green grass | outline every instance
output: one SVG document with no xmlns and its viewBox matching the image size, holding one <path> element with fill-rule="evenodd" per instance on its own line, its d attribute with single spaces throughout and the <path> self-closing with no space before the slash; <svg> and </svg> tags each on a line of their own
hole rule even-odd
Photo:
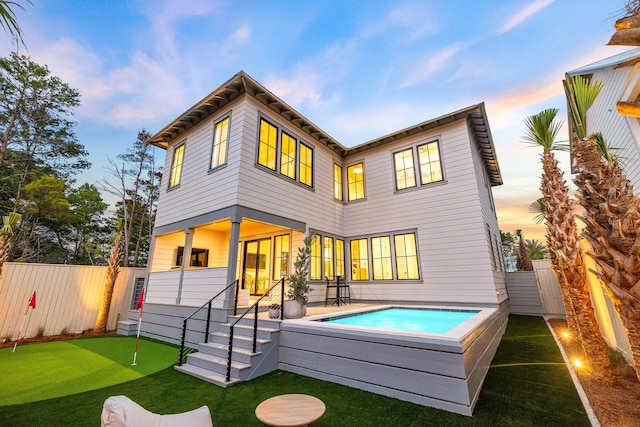
<svg viewBox="0 0 640 427">
<path fill-rule="evenodd" d="M 227 389 L 223 389 L 180 373 L 171 368 L 128 382 L 58 398 L 17 405 L 0 407 L 0 426 L 75 426 L 98 425 L 103 402 L 108 396 L 124 394 L 151 411 L 164 414 L 180 412 L 206 405 L 210 408 L 215 427 L 262 426 L 254 416 L 255 407 L 266 398 L 285 393 L 304 393 L 316 396 L 325 402 L 327 409 L 322 418 L 313 424 L 314 427 L 365 426 L 389 427 L 458 426 L 590 426 L 589 422 L 558 349 L 543 320 L 537 317 L 511 316 L 508 328 L 488 374 L 473 417 L 467 417 L 417 405 L 285 372 L 277 371 L 248 382 Z M 5 388 L 5 380 L 0 378 L 0 389 Z"/>
<path fill-rule="evenodd" d="M 0 406 L 30 402 L 64 396 L 102 388 L 141 378 L 169 367 L 177 360 L 177 348 L 143 338 L 139 342 L 137 365 L 132 366 L 135 343 L 135 337 L 107 336 L 97 338 L 85 338 L 36 344 L 19 345 L 13 354 L 13 347 L 0 348 L 0 366 L 2 378 L 0 380 Z"/>
</svg>

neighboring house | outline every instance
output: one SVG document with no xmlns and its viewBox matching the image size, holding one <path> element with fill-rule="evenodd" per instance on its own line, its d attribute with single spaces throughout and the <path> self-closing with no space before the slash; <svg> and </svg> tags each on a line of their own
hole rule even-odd
<svg viewBox="0 0 640 427">
<path fill-rule="evenodd" d="M 569 76 L 579 75 L 595 81 L 601 81 L 604 86 L 592 107 L 587 111 L 587 132 L 601 132 L 610 147 L 614 148 L 614 154 L 618 156 L 620 164 L 622 165 L 629 180 L 636 190 L 640 188 L 640 49 L 636 48 L 576 69 L 568 72 Z"/>
<path fill-rule="evenodd" d="M 241 71 L 153 136 L 148 142 L 167 151 L 152 244 L 146 304 L 199 306 L 236 279 L 255 296 L 264 293 L 272 282 L 291 273 L 292 262 L 305 235 L 312 232 L 318 235 L 312 254 L 310 303 L 324 302 L 324 279 L 339 275 L 350 283 L 352 298 L 361 301 L 397 301 L 500 306 L 506 299 L 499 233 L 491 187 L 503 184 L 483 103 L 478 104 L 381 137 L 348 149 Z"/>
<path fill-rule="evenodd" d="M 372 345 L 392 359 L 387 365 L 375 365 L 378 361 L 356 360 L 376 352 L 353 347 L 358 340 L 311 335 L 302 327 L 286 321 L 262 331 L 272 347 L 261 341 L 258 351 L 231 356 L 227 310 L 236 301 L 232 286 L 211 317 L 218 321 L 213 343 L 203 345 L 195 341 L 201 355 L 191 354 L 181 370 L 221 385 L 246 380 L 278 368 L 469 415 L 478 398 L 480 387 L 505 327 L 508 308 L 503 257 L 491 187 L 503 184 L 484 105 L 474 105 L 349 148 L 345 147 L 246 74 L 239 72 L 148 140 L 167 151 L 150 255 L 142 335 L 180 343 L 184 318 L 235 281 L 255 298 L 267 292 L 271 286 L 291 274 L 297 251 L 307 234 L 317 234 L 311 253 L 311 283 L 310 304 L 325 304 L 326 283 L 339 276 L 350 285 L 351 301 L 375 303 L 399 303 L 480 308 L 491 313 L 481 327 L 454 340 L 418 344 L 414 351 L 397 336 Z M 204 322 L 200 319 L 200 333 L 185 325 L 186 341 L 203 340 Z M 410 370 L 395 358 L 409 354 L 422 367 Z M 340 362 L 350 360 L 349 379 Z M 372 380 L 371 372 L 383 373 L 377 384 Z M 415 389 L 404 388 L 410 381 Z M 431 364 L 428 357 L 440 358 Z"/>
<path fill-rule="evenodd" d="M 588 79 L 602 82 L 603 88 L 592 106 L 587 112 L 586 124 L 588 133 L 601 132 L 606 142 L 616 156 L 627 177 L 634 187 L 635 195 L 640 191 L 640 49 L 636 48 L 567 72 L 569 76 L 579 75 Z M 632 360 L 629 343 L 623 326 L 609 297 L 603 292 L 601 284 L 595 275 L 589 275 L 591 294 L 603 337 L 611 347 L 618 350 L 630 363 Z M 587 269 L 596 270 L 597 266 L 590 257 L 586 257 Z"/>
</svg>

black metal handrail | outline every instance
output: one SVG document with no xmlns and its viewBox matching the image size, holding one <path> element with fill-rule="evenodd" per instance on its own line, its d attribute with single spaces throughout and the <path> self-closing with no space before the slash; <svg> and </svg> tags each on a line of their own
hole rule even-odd
<svg viewBox="0 0 640 427">
<path fill-rule="evenodd" d="M 209 342 L 208 341 L 209 335 L 209 327 L 211 314 L 212 304 L 213 300 L 214 300 L 224 293 L 230 288 L 238 284 L 238 280 L 236 280 L 230 284 L 208 301 L 190 315 L 183 320 L 183 327 L 182 331 L 181 344 L 179 354 L 178 366 L 182 365 L 184 355 L 185 343 L 187 324 L 188 320 L 190 319 L 206 306 L 207 306 L 207 318 L 205 328 L 205 343 Z M 236 300 L 237 298 L 237 290 L 236 292 Z"/>
<path fill-rule="evenodd" d="M 282 286 L 280 298 L 280 313 L 279 318 L 283 319 L 284 291 L 285 278 L 281 278 L 277 283 L 270 287 L 266 293 L 262 295 L 259 299 L 255 301 L 253 305 L 248 308 L 230 327 L 229 337 L 228 356 L 226 377 L 226 381 L 229 382 L 231 375 L 231 369 L 233 346 L 234 328 L 242 318 L 243 319 L 249 312 L 254 311 L 253 340 L 252 347 L 252 352 L 256 354 L 257 344 L 257 336 L 258 314 L 259 304 L 262 299 L 269 295 L 271 291 L 275 289 L 279 286 Z"/>
</svg>

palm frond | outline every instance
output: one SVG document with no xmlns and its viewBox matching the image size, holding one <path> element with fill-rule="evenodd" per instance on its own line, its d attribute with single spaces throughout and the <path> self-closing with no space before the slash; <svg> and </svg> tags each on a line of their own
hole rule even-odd
<svg viewBox="0 0 640 427">
<path fill-rule="evenodd" d="M 562 125 L 562 120 L 556 120 L 558 109 L 545 109 L 538 114 L 525 118 L 524 121 L 526 128 L 524 136 L 522 138 L 524 142 L 543 147 L 545 153 L 558 149 L 559 145 L 554 142 L 559 132 Z"/>
<path fill-rule="evenodd" d="M 533 202 L 529 206 L 529 212 L 537 214 L 533 217 L 533 221 L 537 224 L 542 224 L 545 220 L 545 214 L 546 208 L 544 202 L 544 198 L 540 198 Z"/>
<path fill-rule="evenodd" d="M 12 235 L 15 232 L 15 228 L 22 216 L 20 213 L 11 212 L 7 215 L 2 217 L 3 226 L 0 230 L 1 234 L 8 236 Z"/>
<path fill-rule="evenodd" d="M 600 132 L 595 134 L 596 142 L 598 150 L 606 161 L 611 162 L 619 160 L 617 154 L 613 152 L 619 149 L 618 148 L 610 147 Z"/>
<path fill-rule="evenodd" d="M 563 82 L 565 92 L 569 105 L 570 116 L 572 121 L 573 128 L 579 138 L 582 139 L 587 137 L 586 117 L 588 109 L 592 106 L 603 87 L 603 82 L 599 81 L 588 80 L 580 76 L 567 76 Z"/>
</svg>

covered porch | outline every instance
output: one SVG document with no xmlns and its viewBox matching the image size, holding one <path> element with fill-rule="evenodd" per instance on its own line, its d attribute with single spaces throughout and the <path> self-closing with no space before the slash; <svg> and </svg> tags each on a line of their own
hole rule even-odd
<svg viewBox="0 0 640 427">
<path fill-rule="evenodd" d="M 203 304 L 227 286 L 237 280 L 240 288 L 240 305 L 246 305 L 250 296 L 262 296 L 273 283 L 289 275 L 292 263 L 292 255 L 303 242 L 306 230 L 305 223 L 238 206 L 230 209 L 186 221 L 157 228 L 154 234 L 148 274 L 146 303 L 167 304 L 196 307 Z M 233 304 L 231 289 L 224 299 L 219 299 L 220 308 L 228 308 Z"/>
</svg>

